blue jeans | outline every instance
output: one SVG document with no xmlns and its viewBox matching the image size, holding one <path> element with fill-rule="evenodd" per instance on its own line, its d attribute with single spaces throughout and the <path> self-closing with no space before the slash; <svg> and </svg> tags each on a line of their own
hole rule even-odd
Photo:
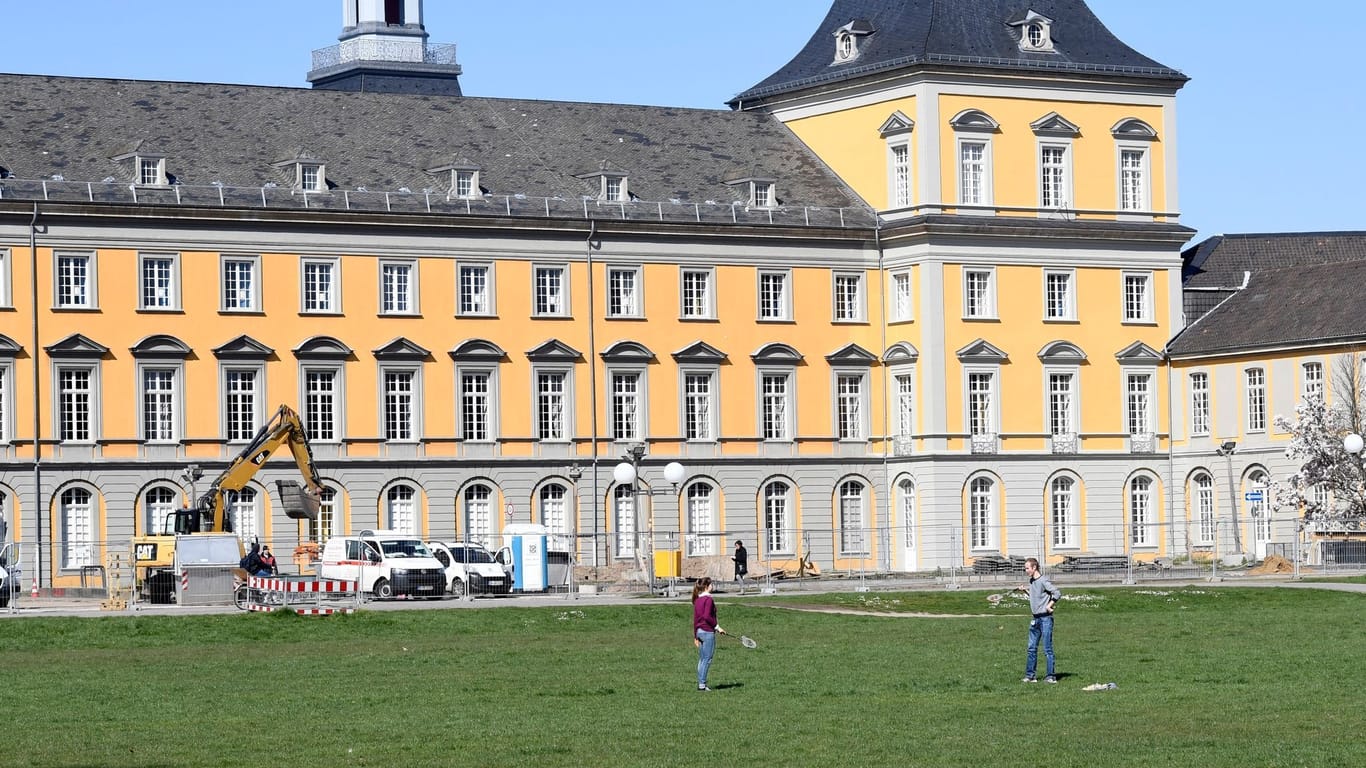
<svg viewBox="0 0 1366 768">
<path fill-rule="evenodd" d="M 1051 614 L 1042 617 L 1032 618 L 1030 622 L 1026 669 L 1025 673 L 1027 677 L 1035 677 L 1039 644 L 1042 639 L 1046 662 L 1046 675 L 1051 676 L 1055 675 L 1054 654 L 1052 639 L 1054 618 Z"/>
<path fill-rule="evenodd" d="M 706 685 L 709 671 L 714 653 L 716 638 L 716 633 L 698 629 L 695 633 L 697 639 L 701 641 L 697 671 L 697 681 L 699 688 Z"/>
</svg>

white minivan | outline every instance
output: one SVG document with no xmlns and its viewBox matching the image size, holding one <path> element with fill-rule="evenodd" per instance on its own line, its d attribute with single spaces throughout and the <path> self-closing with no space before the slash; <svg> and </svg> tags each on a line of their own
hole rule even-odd
<svg viewBox="0 0 1366 768">
<path fill-rule="evenodd" d="M 445 592 L 446 578 L 444 566 L 419 538 L 410 534 L 387 530 L 366 530 L 357 535 L 333 537 L 327 541 L 321 557 L 319 574 L 321 578 L 357 581 L 361 591 L 371 593 L 375 598 L 386 599 L 399 595 L 429 598 L 441 597 Z"/>
</svg>

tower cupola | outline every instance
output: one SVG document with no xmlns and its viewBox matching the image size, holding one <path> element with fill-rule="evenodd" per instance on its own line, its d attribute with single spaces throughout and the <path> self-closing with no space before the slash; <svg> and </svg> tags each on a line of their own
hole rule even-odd
<svg viewBox="0 0 1366 768">
<path fill-rule="evenodd" d="M 462 96 L 458 78 L 462 70 L 456 60 L 456 46 L 452 44 L 430 44 L 423 20 L 423 0 L 342 0 L 343 26 L 338 45 L 313 51 L 309 81 L 316 89 Z"/>
</svg>

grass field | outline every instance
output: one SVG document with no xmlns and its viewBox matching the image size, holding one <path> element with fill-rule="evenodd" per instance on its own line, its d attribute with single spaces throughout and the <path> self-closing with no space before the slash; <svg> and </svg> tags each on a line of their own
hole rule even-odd
<svg viewBox="0 0 1366 768">
<path fill-rule="evenodd" d="M 1314 590 L 1200 588 L 1069 590 L 1056 619 L 1060 685 L 1021 684 L 1027 609 L 1012 597 L 993 607 L 985 593 L 872 593 L 718 599 L 722 626 L 760 641 L 755 651 L 721 639 L 709 694 L 696 692 L 688 607 L 675 602 L 601 607 L 586 599 L 555 608 L 376 612 L 324 619 L 246 614 L 194 617 L 33 618 L 0 622 L 0 658 L 5 682 L 3 764 L 9 766 L 835 766 L 1173 765 L 1188 766 L 1366 765 L 1361 692 L 1366 596 Z M 784 609 L 779 606 L 952 615 L 947 618 L 851 615 Z M 1111 680 L 1117 690 L 1087 693 L 1082 686 Z"/>
</svg>

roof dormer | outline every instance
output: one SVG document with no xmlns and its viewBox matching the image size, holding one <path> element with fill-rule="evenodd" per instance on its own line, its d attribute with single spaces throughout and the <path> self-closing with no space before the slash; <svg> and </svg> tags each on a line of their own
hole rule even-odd
<svg viewBox="0 0 1366 768">
<path fill-rule="evenodd" d="M 294 189 L 305 192 L 326 192 L 330 186 L 327 179 L 325 162 L 305 150 L 299 149 L 285 158 L 271 165 L 285 173 L 289 182 Z"/>
<path fill-rule="evenodd" d="M 723 182 L 728 186 L 744 190 L 747 206 L 762 208 L 776 208 L 779 204 L 776 192 L 776 179 L 752 170 L 734 171 L 726 177 Z"/>
<path fill-rule="evenodd" d="M 1028 10 L 1010 19 L 1007 24 L 1017 30 L 1019 35 L 1018 42 L 1019 48 L 1022 52 L 1035 53 L 1051 53 L 1055 51 L 1051 30 L 1053 20 L 1032 10 Z"/>
<path fill-rule="evenodd" d="M 110 158 L 116 163 L 128 170 L 131 174 L 132 183 L 141 186 L 166 186 L 172 179 L 166 171 L 166 155 L 153 147 L 147 141 L 138 139 Z"/>
<path fill-rule="evenodd" d="M 425 169 L 428 174 L 438 175 L 449 174 L 449 197 L 467 199 L 480 197 L 484 191 L 481 184 L 480 175 L 481 167 L 468 159 L 461 157 L 449 162 Z"/>
<path fill-rule="evenodd" d="M 855 19 L 835 30 L 835 47 L 834 64 L 843 64 L 857 59 L 860 54 L 864 43 L 863 39 L 873 33 L 874 29 L 869 21 L 862 19 Z"/>
<path fill-rule="evenodd" d="M 580 174 L 575 174 L 575 178 L 591 181 L 597 180 L 598 184 L 596 199 L 611 202 L 626 202 L 634 199 L 628 188 L 628 173 L 624 170 L 613 166 L 608 162 L 604 160 L 600 164 L 598 169 Z"/>
</svg>

